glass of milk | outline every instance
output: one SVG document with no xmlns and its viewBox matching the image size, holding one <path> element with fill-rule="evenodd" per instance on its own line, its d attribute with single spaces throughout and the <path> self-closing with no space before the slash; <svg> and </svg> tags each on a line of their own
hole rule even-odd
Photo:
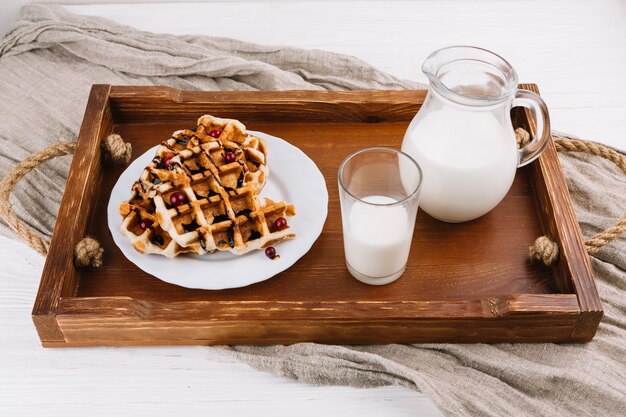
<svg viewBox="0 0 626 417">
<path fill-rule="evenodd" d="M 365 148 L 352 154 L 345 159 L 340 167 L 338 179 L 343 229 L 344 247 L 347 267 L 352 276 L 362 282 L 373 285 L 383 285 L 393 282 L 401 276 L 406 268 L 414 227 L 422 181 L 422 173 L 420 167 L 409 155 L 393 149 L 382 147 Z"/>
</svg>

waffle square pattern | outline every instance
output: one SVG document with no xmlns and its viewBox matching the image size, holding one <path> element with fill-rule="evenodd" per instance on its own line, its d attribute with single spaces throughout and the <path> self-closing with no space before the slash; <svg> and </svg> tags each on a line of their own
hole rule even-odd
<svg viewBox="0 0 626 417">
<path fill-rule="evenodd" d="M 295 236 L 285 219 L 295 215 L 295 206 L 284 201 L 276 202 L 268 198 L 261 204 L 258 194 L 262 189 L 269 174 L 266 145 L 263 139 L 248 134 L 243 124 L 236 120 L 216 118 L 206 115 L 199 118 L 197 130 L 179 130 L 157 148 L 156 154 L 132 187 L 130 199 L 119 205 L 119 212 L 122 217 L 121 233 L 128 238 L 135 249 L 142 253 L 161 254 L 171 258 L 184 253 L 201 255 L 218 251 L 229 251 L 238 255 L 270 246 Z"/>
</svg>

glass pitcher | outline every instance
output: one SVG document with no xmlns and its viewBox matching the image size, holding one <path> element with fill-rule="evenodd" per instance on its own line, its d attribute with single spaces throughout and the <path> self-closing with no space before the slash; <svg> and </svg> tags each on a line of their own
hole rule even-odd
<svg viewBox="0 0 626 417">
<path fill-rule="evenodd" d="M 518 76 L 509 63 L 500 56 L 481 48 L 462 46 L 452 46 L 435 51 L 423 63 L 422 70 L 429 79 L 429 90 L 424 103 L 408 127 L 403 140 L 402 151 L 414 158 L 422 168 L 424 176 L 420 207 L 431 216 L 447 222 L 465 222 L 479 217 L 490 211 L 504 198 L 512 184 L 517 168 L 532 162 L 543 150 L 550 136 L 550 126 L 548 110 L 540 96 L 532 92 L 517 88 Z M 528 107 L 534 112 L 539 136 L 535 137 L 522 149 L 518 149 L 510 116 L 510 109 L 517 106 Z"/>
</svg>

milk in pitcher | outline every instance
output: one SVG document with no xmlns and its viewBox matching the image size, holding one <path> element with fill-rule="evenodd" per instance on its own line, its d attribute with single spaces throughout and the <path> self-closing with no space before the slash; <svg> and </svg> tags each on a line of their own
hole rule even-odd
<svg viewBox="0 0 626 417">
<path fill-rule="evenodd" d="M 402 146 L 402 151 L 412 156 L 420 165 L 426 174 L 423 186 L 421 208 L 433 217 L 450 222 L 459 222 L 480 217 L 489 211 L 503 199 L 512 184 L 518 162 L 518 152 L 514 145 L 515 139 L 511 129 L 504 126 L 510 126 L 510 121 L 506 122 L 500 120 L 490 111 L 468 111 L 450 106 L 440 106 L 412 122 L 407 131 Z"/>
</svg>

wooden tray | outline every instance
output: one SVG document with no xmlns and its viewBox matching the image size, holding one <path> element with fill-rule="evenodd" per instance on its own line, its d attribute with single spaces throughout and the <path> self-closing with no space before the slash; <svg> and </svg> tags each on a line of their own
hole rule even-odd
<svg viewBox="0 0 626 417">
<path fill-rule="evenodd" d="M 594 336 L 603 312 L 557 154 L 552 141 L 539 159 L 517 173 L 513 187 L 503 202 L 488 215 L 466 224 L 441 223 L 419 212 L 407 270 L 399 281 L 383 287 L 366 286 L 351 277 L 345 268 L 337 187 L 337 171 L 341 161 L 354 150 L 375 145 L 399 147 L 407 126 L 425 98 L 426 91 L 287 92 L 185 92 L 163 87 L 125 87 L 94 85 L 91 93 L 32 315 L 43 346 L 219 344 L 286 344 L 308 341 L 349 344 L 439 342 L 585 342 Z M 329 214 L 322 234 L 309 253 L 286 271 L 269 280 L 245 288 L 217 291 L 193 290 L 170 285 L 143 272 L 128 261 L 114 244 L 106 223 L 106 206 L 112 187 L 125 167 L 112 166 L 101 157 L 100 140 L 113 131 L 132 143 L 134 156 L 138 156 L 180 128 L 194 126 L 198 116 L 207 113 L 241 120 L 247 127 L 284 138 L 311 156 L 326 178 L 329 192 Z M 72 247 L 86 235 L 96 236 L 105 249 L 104 266 L 96 270 L 77 270 L 72 263 Z M 550 234 L 561 246 L 560 260 L 553 269 L 529 262 L 527 248 L 541 234 Z M 527 113 L 520 109 L 513 116 L 515 125 L 535 129 Z M 522 86 L 537 91 L 534 85 Z"/>
</svg>

